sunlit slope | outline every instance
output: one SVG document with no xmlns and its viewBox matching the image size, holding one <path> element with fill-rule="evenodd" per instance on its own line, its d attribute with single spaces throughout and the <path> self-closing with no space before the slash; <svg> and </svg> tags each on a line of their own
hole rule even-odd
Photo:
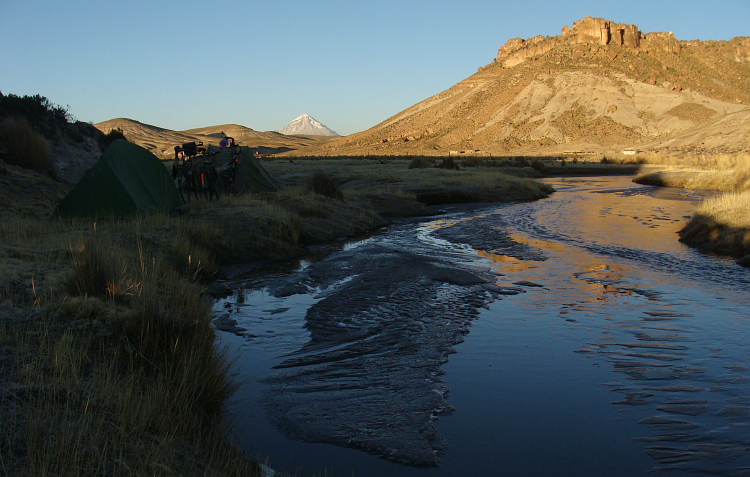
<svg viewBox="0 0 750 477">
<path fill-rule="evenodd" d="M 729 41 L 679 41 L 669 33 L 641 33 L 635 25 L 624 25 L 588 17 L 577 22 L 559 36 L 509 40 L 499 51 L 496 59 L 456 85 L 409 108 L 366 131 L 306 149 L 300 153 L 339 154 L 446 154 L 452 151 L 477 151 L 482 153 L 592 151 L 602 151 L 644 147 L 656 151 L 681 152 L 737 152 L 750 150 L 747 132 L 750 127 L 750 38 L 735 38 Z"/>
<path fill-rule="evenodd" d="M 97 128 L 106 133 L 113 129 L 121 129 L 128 140 L 149 150 L 158 157 L 167 158 L 174 156 L 174 147 L 189 141 L 203 142 L 205 144 L 218 144 L 222 133 L 232 137 L 242 145 L 274 152 L 278 150 L 290 150 L 297 149 L 328 140 L 328 138 L 313 136 L 289 136 L 274 132 L 260 132 L 240 125 L 232 124 L 214 126 L 183 131 L 174 131 L 143 123 L 128 118 L 119 118 L 95 124 Z"/>
</svg>

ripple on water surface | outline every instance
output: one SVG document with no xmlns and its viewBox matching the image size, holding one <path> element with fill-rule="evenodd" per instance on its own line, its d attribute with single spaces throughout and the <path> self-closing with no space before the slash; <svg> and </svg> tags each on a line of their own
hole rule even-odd
<svg viewBox="0 0 750 477">
<path fill-rule="evenodd" d="M 286 438 L 360 449 L 391 461 L 429 467 L 432 475 L 482 474 L 502 468 L 514 474 L 527 474 L 630 475 L 647 472 L 739 474 L 749 466 L 750 389 L 748 367 L 748 272 L 730 262 L 701 255 L 677 242 L 675 233 L 695 205 L 696 196 L 679 193 L 667 194 L 617 178 L 554 181 L 557 192 L 549 199 L 532 203 L 457 212 L 424 223 L 392 228 L 386 233 L 352 245 L 288 274 L 256 275 L 247 287 L 255 289 L 244 304 L 232 297 L 217 304 L 218 312 L 268 365 L 252 383 L 264 405 L 264 419 Z M 333 453 L 342 475 L 415 474 L 409 467 L 382 467 L 359 454 Z M 294 442 L 281 440 L 273 458 L 281 461 Z M 301 459 L 326 463 L 320 447 Z"/>
</svg>

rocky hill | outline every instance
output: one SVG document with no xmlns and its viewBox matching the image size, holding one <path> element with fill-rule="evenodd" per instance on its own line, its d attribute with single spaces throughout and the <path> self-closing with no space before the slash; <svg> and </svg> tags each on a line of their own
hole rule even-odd
<svg viewBox="0 0 750 477">
<path fill-rule="evenodd" d="M 293 150 L 306 147 L 328 139 L 324 137 L 299 135 L 291 136 L 275 132 L 259 132 L 246 127 L 234 124 L 221 125 L 182 131 L 174 131 L 146 124 L 128 118 L 118 118 L 93 125 L 105 134 L 112 130 L 120 129 L 128 140 L 149 150 L 158 157 L 166 159 L 174 157 L 174 147 L 186 142 L 194 141 L 217 145 L 223 133 L 233 138 L 241 145 L 255 148 L 262 154 L 269 154 Z"/>
<path fill-rule="evenodd" d="M 338 134 L 310 116 L 306 114 L 302 114 L 302 115 L 293 120 L 278 132 L 287 135 L 298 135 L 300 134 L 309 135 L 338 136 Z"/>
<path fill-rule="evenodd" d="M 366 131 L 298 151 L 311 154 L 445 154 L 463 152 L 478 154 L 600 152 L 634 149 L 673 154 L 692 152 L 749 152 L 750 146 L 750 38 L 740 37 L 727 41 L 679 41 L 671 32 L 643 33 L 634 25 L 621 24 L 598 18 L 587 17 L 563 28 L 559 36 L 508 40 L 499 50 L 493 62 L 478 69 L 477 73 L 448 89 L 413 106 Z"/>
</svg>

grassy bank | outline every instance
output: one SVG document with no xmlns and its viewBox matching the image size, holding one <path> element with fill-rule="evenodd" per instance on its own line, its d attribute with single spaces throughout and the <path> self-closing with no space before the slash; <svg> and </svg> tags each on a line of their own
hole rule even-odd
<svg viewBox="0 0 750 477">
<path fill-rule="evenodd" d="M 0 470 L 8 475 L 253 475 L 257 468 L 225 440 L 224 403 L 234 386 L 228 363 L 213 328 L 207 292 L 221 264 L 285 260 L 305 253 L 304 246 L 362 234 L 386 224 L 391 217 L 428 215 L 435 212 L 417 199 L 429 190 L 439 191 L 431 200 L 533 200 L 549 195 L 550 187 L 490 170 L 408 170 L 405 164 L 286 160 L 266 162 L 267 169 L 285 186 L 282 192 L 229 197 L 214 202 L 192 201 L 177 218 L 156 215 L 129 220 L 79 220 L 67 223 L 49 218 L 66 188 L 42 175 L 12 166 L 0 165 L 0 203 L 4 204 L 0 224 L 0 415 Z M 324 177 L 325 189 L 310 181 L 316 170 Z"/>
<path fill-rule="evenodd" d="M 734 257 L 738 259 L 740 264 L 750 267 L 750 190 L 740 193 L 731 193 L 706 200 L 698 208 L 688 224 L 680 232 L 680 241 L 713 253 Z"/>
<path fill-rule="evenodd" d="M 750 224 L 748 220 L 748 191 L 750 191 L 750 154 L 725 155 L 712 156 L 700 155 L 677 158 L 654 155 L 641 158 L 641 162 L 655 166 L 660 169 L 639 175 L 633 180 L 641 184 L 699 190 L 710 190 L 726 192 L 723 196 L 707 200 L 700 206 L 680 233 L 681 241 L 697 248 L 721 255 L 737 258 L 742 265 L 750 266 Z"/>
<path fill-rule="evenodd" d="M 659 167 L 657 170 L 638 175 L 634 180 L 638 183 L 650 185 L 694 189 L 724 191 L 741 191 L 750 189 L 750 154 L 738 154 L 737 155 L 691 156 L 680 158 L 655 156 L 645 156 L 641 158 L 641 163 Z"/>
</svg>

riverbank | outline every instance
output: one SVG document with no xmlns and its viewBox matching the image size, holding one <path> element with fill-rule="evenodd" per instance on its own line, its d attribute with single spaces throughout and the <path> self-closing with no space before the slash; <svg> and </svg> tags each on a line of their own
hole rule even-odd
<svg viewBox="0 0 750 477">
<path fill-rule="evenodd" d="M 637 183 L 656 186 L 718 191 L 728 193 L 723 196 L 705 201 L 693 215 L 688 223 L 680 232 L 680 241 L 708 252 L 735 258 L 744 266 L 750 266 L 750 210 L 747 197 L 750 186 L 750 156 L 743 154 L 732 156 L 726 155 L 714 157 L 697 157 L 690 161 L 682 161 L 682 167 L 665 160 L 661 161 L 661 169 L 640 174 L 633 181 Z"/>
<path fill-rule="evenodd" d="M 746 267 L 750 267 L 750 190 L 739 193 L 732 193 L 708 199 L 701 204 L 689 222 L 680 232 L 680 241 L 709 252 L 732 257 L 738 259 L 738 263 Z"/>
<path fill-rule="evenodd" d="M 225 440 L 224 403 L 234 386 L 228 361 L 217 343 L 206 294 L 223 292 L 212 285 L 220 264 L 282 261 L 304 254 L 306 246 L 364 234 L 387 224 L 390 219 L 435 214 L 429 203 L 534 200 L 550 195 L 552 188 L 534 181 L 509 175 L 498 169 L 447 170 L 431 169 L 410 170 L 400 162 L 357 163 L 342 161 L 267 161 L 266 168 L 285 187 L 281 192 L 222 198 L 211 203 L 195 201 L 184 206 L 181 217 L 151 216 L 128 220 L 84 220 L 65 222 L 50 219 L 55 205 L 66 192 L 66 187 L 32 171 L 3 165 L 0 180 L 0 203 L 4 204 L 0 226 L 0 272 L 4 278 L 0 293 L 0 464 L 5 474 L 106 474 L 253 475 L 258 469 Z M 316 170 L 329 178 L 335 192 L 323 195 L 307 182 Z"/>
</svg>

